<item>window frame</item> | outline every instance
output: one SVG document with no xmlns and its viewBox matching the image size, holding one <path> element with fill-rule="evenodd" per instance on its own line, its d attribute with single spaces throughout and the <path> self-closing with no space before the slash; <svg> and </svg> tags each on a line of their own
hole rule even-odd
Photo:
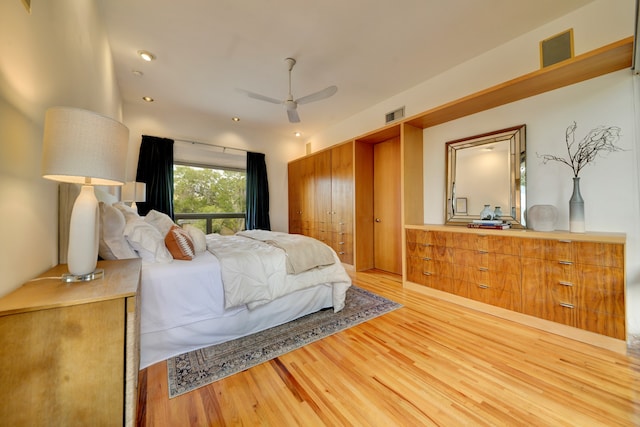
<svg viewBox="0 0 640 427">
<path fill-rule="evenodd" d="M 181 213 L 174 211 L 174 219 L 177 224 L 181 226 L 188 223 L 192 220 L 196 220 L 205 219 L 205 233 L 209 234 L 213 233 L 213 220 L 220 219 L 244 219 L 243 227 L 246 228 L 246 205 L 245 207 L 245 212 L 233 212 L 211 213 L 200 213 L 196 212 L 188 213 Z M 201 163 L 195 163 L 180 161 L 174 161 L 174 166 L 180 166 L 236 172 L 243 172 L 245 175 L 245 183 L 246 181 L 246 168 L 238 168 Z M 174 181 L 174 193 L 173 197 L 175 202 L 175 178 Z"/>
</svg>

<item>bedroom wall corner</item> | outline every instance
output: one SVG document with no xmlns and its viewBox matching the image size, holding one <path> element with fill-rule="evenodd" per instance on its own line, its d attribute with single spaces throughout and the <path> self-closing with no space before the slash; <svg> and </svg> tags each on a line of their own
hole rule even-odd
<svg viewBox="0 0 640 427">
<path fill-rule="evenodd" d="M 34 2 L 29 15 L 19 0 L 0 2 L 0 39 L 12 41 L 4 44 L 0 62 L 0 195 L 0 210 L 3 216 L 0 231 L 3 237 L 0 241 L 0 296 L 5 295 L 25 282 L 58 263 L 58 183 L 42 179 L 40 170 L 44 113 L 49 107 L 60 105 L 87 109 L 118 119 L 122 118 L 120 93 L 114 77 L 111 53 L 104 28 L 94 0 L 58 0 L 54 2 Z"/>
</svg>

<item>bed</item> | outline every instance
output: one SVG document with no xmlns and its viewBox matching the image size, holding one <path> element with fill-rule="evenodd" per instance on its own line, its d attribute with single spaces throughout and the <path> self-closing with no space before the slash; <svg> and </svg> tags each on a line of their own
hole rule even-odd
<svg viewBox="0 0 640 427">
<path fill-rule="evenodd" d="M 141 298 L 141 369 L 155 363 L 188 351 L 223 342 L 276 326 L 322 309 L 334 307 L 334 295 L 343 302 L 348 282 L 329 283 L 325 282 L 293 292 L 251 309 L 247 305 L 225 308 L 220 262 L 214 255 L 207 251 L 197 255 L 192 261 L 177 261 L 167 264 L 143 264 Z"/>
<path fill-rule="evenodd" d="M 153 210 L 143 218 L 129 207 L 97 192 L 100 202 L 100 256 L 105 259 L 142 258 L 140 309 L 140 369 L 176 355 L 207 346 L 224 342 L 279 325 L 323 309 L 341 310 L 351 281 L 335 252 L 328 246 L 304 236 L 255 230 L 230 236 L 214 234 L 207 235 L 191 226 L 178 227 L 165 215 Z M 311 242 L 311 247 L 300 250 L 297 241 L 301 239 Z M 61 199 L 61 220 L 64 216 L 62 199 L 73 199 L 72 195 Z M 185 235 L 189 237 L 192 246 L 184 244 Z M 170 235 L 178 235 L 170 246 Z M 316 253 L 319 247 L 323 253 Z"/>
</svg>

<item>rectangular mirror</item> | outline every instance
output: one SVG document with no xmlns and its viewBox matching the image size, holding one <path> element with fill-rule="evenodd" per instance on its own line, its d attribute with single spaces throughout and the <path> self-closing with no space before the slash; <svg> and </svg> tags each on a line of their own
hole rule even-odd
<svg viewBox="0 0 640 427">
<path fill-rule="evenodd" d="M 513 228 L 525 228 L 524 210 L 526 203 L 525 161 L 526 156 L 525 125 L 515 127 L 453 141 L 446 142 L 446 167 L 447 181 L 445 211 L 445 225 L 465 225 L 480 217 L 481 210 L 488 204 L 493 211 L 499 206 L 502 213 L 500 218 L 510 223 Z"/>
</svg>

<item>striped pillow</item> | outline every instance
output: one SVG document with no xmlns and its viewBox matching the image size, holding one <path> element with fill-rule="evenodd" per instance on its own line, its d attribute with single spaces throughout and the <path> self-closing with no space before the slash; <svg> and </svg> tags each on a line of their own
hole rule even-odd
<svg viewBox="0 0 640 427">
<path fill-rule="evenodd" d="M 170 229 L 165 238 L 165 244 L 174 259 L 183 260 L 192 260 L 195 255 L 194 244 L 187 231 L 184 230 L 175 224 Z"/>
</svg>

